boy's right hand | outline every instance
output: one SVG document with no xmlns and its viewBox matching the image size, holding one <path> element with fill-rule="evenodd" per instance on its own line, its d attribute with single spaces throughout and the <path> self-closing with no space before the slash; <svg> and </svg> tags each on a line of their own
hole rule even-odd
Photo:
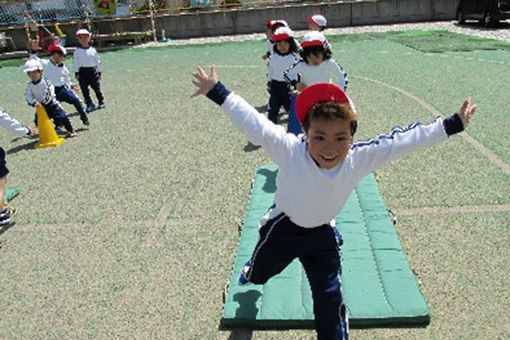
<svg viewBox="0 0 510 340">
<path fill-rule="evenodd" d="M 197 64 L 197 71 L 193 72 L 193 77 L 197 80 L 192 80 L 192 83 L 199 89 L 190 97 L 194 97 L 202 95 L 206 95 L 209 91 L 213 89 L 216 84 L 219 80 L 218 76 L 215 70 L 215 65 L 213 64 L 210 69 L 210 76 Z"/>
<path fill-rule="evenodd" d="M 469 96 L 464 102 L 459 109 L 458 113 L 462 121 L 464 128 L 465 129 L 466 129 L 468 125 L 478 106 L 477 105 L 472 103 L 472 98 Z"/>
</svg>

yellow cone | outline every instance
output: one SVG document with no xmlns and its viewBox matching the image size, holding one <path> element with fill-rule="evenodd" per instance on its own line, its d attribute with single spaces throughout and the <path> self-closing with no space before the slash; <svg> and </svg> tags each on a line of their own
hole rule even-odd
<svg viewBox="0 0 510 340">
<path fill-rule="evenodd" d="M 39 142 L 35 146 L 35 148 L 52 147 L 56 147 L 63 143 L 66 140 L 63 138 L 59 138 L 56 133 L 44 107 L 41 104 L 37 109 L 37 123 L 39 131 Z"/>
</svg>

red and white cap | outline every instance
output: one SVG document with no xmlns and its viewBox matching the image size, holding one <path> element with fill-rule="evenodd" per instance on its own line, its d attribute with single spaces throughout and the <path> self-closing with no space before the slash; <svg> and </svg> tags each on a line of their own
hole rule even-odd
<svg viewBox="0 0 510 340">
<path fill-rule="evenodd" d="M 311 17 L 307 18 L 308 22 L 315 24 L 321 27 L 326 27 L 327 25 L 327 21 L 325 17 L 319 14 L 316 14 Z"/>
<path fill-rule="evenodd" d="M 67 54 L 66 50 L 63 46 L 55 44 L 53 44 L 49 46 L 48 50 L 50 54 L 50 55 L 56 52 L 65 55 Z"/>
<path fill-rule="evenodd" d="M 279 27 L 274 33 L 272 40 L 275 42 L 276 42 L 288 39 L 293 37 L 294 35 L 293 31 L 290 28 L 286 27 Z"/>
<path fill-rule="evenodd" d="M 304 47 L 317 46 L 323 46 L 326 40 L 326 37 L 320 32 L 316 31 L 312 31 L 305 34 L 301 43 L 301 45 L 304 49 Z"/>
<path fill-rule="evenodd" d="M 80 29 L 76 32 L 76 36 L 89 36 L 90 38 L 91 34 L 87 29 Z"/>
<path fill-rule="evenodd" d="M 349 104 L 352 108 L 351 102 L 346 93 L 337 85 L 329 83 L 317 83 L 305 88 L 298 96 L 295 102 L 295 109 L 296 115 L 302 126 L 311 107 L 318 103 L 325 102 L 334 102 L 340 104 Z M 353 112 L 355 115 L 355 111 L 353 107 Z M 352 118 L 356 119 L 356 115 Z"/>
</svg>

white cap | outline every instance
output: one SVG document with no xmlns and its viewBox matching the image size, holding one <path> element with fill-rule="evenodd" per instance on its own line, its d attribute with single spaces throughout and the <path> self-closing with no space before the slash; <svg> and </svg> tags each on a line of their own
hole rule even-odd
<svg viewBox="0 0 510 340">
<path fill-rule="evenodd" d="M 76 32 L 76 36 L 91 36 L 91 33 L 86 29 L 80 29 Z"/>
<path fill-rule="evenodd" d="M 24 64 L 23 71 L 23 72 L 27 73 L 28 72 L 38 70 L 43 70 L 43 66 L 42 65 L 38 60 L 34 59 L 30 59 Z"/>
<path fill-rule="evenodd" d="M 321 15 L 317 14 L 318 15 L 313 15 L 313 16 L 307 19 L 310 23 L 313 23 L 321 27 L 326 27 L 327 25 L 327 21 L 325 17 Z"/>
<path fill-rule="evenodd" d="M 292 38 L 294 35 L 293 31 L 290 28 L 286 27 L 280 27 L 274 32 L 272 40 L 275 42 L 287 39 Z"/>
<path fill-rule="evenodd" d="M 323 45 L 326 40 L 325 36 L 321 32 L 315 31 L 310 31 L 304 35 L 301 45 L 302 47 L 317 46 L 323 46 Z"/>
</svg>

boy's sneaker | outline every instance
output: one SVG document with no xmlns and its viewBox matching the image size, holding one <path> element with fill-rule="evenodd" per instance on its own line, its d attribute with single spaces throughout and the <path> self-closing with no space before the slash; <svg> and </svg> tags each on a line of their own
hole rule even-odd
<svg viewBox="0 0 510 340">
<path fill-rule="evenodd" d="M 12 220 L 17 214 L 17 210 L 14 208 L 7 208 L 2 212 L 0 214 L 0 226 L 2 226 L 10 223 Z"/>
<path fill-rule="evenodd" d="M 95 110 L 96 108 L 94 104 L 92 103 L 88 105 L 87 104 L 86 111 L 85 109 L 86 113 L 89 113 Z"/>
<path fill-rule="evenodd" d="M 250 282 L 247 277 L 247 274 L 251 266 L 251 262 L 249 261 L 248 260 L 241 270 L 240 273 L 238 280 L 239 285 L 243 286 L 245 285 L 249 285 L 250 283 Z"/>
<path fill-rule="evenodd" d="M 104 102 L 100 102 L 98 105 L 97 109 L 104 109 L 106 107 Z"/>
<path fill-rule="evenodd" d="M 72 138 L 76 136 L 78 134 L 74 131 L 70 131 L 72 132 L 68 132 L 66 136 L 68 138 Z"/>
</svg>

